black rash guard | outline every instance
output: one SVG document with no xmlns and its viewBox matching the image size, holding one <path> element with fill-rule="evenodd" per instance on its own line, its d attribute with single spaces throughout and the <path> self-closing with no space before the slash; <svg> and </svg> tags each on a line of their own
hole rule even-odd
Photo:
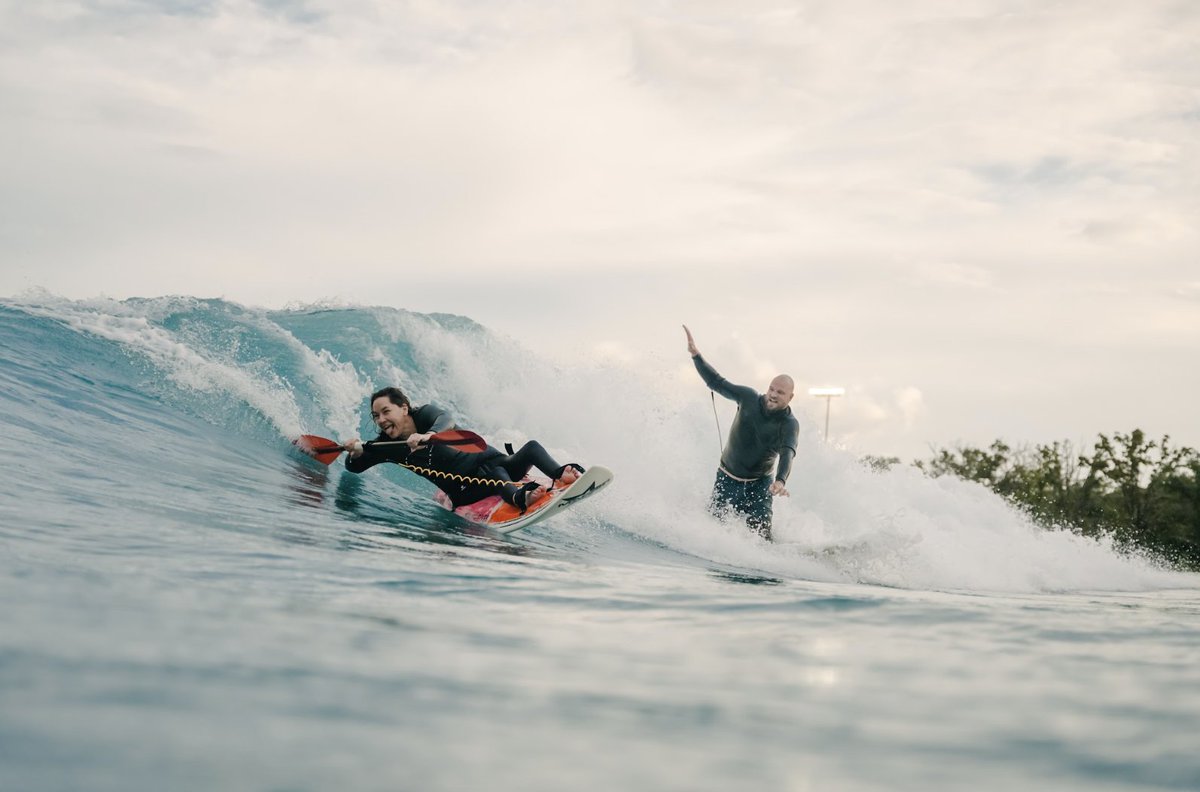
<svg viewBox="0 0 1200 792">
<path fill-rule="evenodd" d="M 774 412 L 767 410 L 764 397 L 751 388 L 730 383 L 698 354 L 692 357 L 697 370 L 708 387 L 718 394 L 737 403 L 738 407 L 720 462 L 722 468 L 729 474 L 740 479 L 759 479 L 769 475 L 773 464 L 778 456 L 778 468 L 774 479 L 786 483 L 796 450 L 799 426 L 789 407 Z"/>
<path fill-rule="evenodd" d="M 489 478 L 480 474 L 482 469 L 506 455 L 497 449 L 489 448 L 481 453 L 465 453 L 447 445 L 422 445 L 412 452 L 406 443 L 393 440 L 382 432 L 375 440 L 364 443 L 363 452 L 358 458 L 346 456 L 346 468 L 351 472 L 360 473 L 380 463 L 393 462 L 408 466 L 442 490 L 458 505 L 468 490 L 467 482 L 455 476 Z M 411 412 L 416 433 L 439 432 L 454 427 L 449 414 L 432 404 L 427 404 Z M 425 471 L 438 471 L 444 474 L 438 475 Z M 388 445 L 376 445 L 385 441 Z"/>
</svg>

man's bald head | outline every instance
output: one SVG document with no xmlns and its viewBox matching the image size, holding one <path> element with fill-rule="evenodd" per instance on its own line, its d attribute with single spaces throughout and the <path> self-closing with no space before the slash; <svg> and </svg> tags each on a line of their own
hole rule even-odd
<svg viewBox="0 0 1200 792">
<path fill-rule="evenodd" d="M 768 410 L 773 412 L 785 409 L 794 396 L 794 381 L 789 375 L 780 374 L 771 381 L 766 392 L 766 406 Z"/>
</svg>

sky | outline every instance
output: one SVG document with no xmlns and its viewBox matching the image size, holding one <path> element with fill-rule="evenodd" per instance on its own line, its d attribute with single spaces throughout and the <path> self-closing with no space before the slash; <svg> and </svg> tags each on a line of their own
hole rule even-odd
<svg viewBox="0 0 1200 792">
<path fill-rule="evenodd" d="M 687 359 L 681 324 L 688 323 L 707 358 L 731 380 L 761 387 L 782 371 L 798 381 L 795 409 L 822 424 L 825 402 L 806 395 L 808 386 L 843 386 L 848 393 L 831 404 L 831 440 L 860 453 L 920 458 L 936 446 L 1072 442 L 1089 447 L 1099 434 L 1140 429 L 1200 448 L 1195 404 L 1200 375 L 1200 6 L 1188 0 L 982 0 L 658 1 L 454 0 L 0 0 L 0 298 L 41 290 L 72 299 L 187 294 L 273 308 L 310 303 L 363 304 L 463 314 L 558 360 L 605 358 L 666 379 L 683 399 L 707 398 Z"/>
</svg>

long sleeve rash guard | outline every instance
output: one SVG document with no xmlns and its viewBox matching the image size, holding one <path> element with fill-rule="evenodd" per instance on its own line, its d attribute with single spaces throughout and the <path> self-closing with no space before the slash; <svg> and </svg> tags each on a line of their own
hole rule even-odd
<svg viewBox="0 0 1200 792">
<path fill-rule="evenodd" d="M 459 497 L 464 488 L 457 476 L 474 476 L 484 464 L 504 455 L 500 450 L 490 448 L 480 453 L 465 453 L 447 445 L 424 445 L 411 452 L 406 443 L 393 441 L 381 432 L 376 439 L 364 444 L 363 453 L 358 458 L 346 457 L 346 468 L 351 472 L 360 473 L 382 462 L 392 462 L 412 466 L 416 472 L 429 480 L 452 497 Z M 449 414 L 433 404 L 425 404 L 411 413 L 418 434 L 441 432 L 454 426 Z M 436 475 L 426 471 L 438 471 Z"/>
<path fill-rule="evenodd" d="M 716 393 L 737 403 L 738 408 L 719 463 L 728 474 L 741 479 L 755 479 L 768 476 L 777 458 L 778 464 L 775 479 L 786 483 L 796 450 L 799 425 L 790 408 L 772 412 L 766 409 L 765 398 L 750 387 L 732 384 L 719 373 L 697 353 L 693 358 L 696 369 L 707 386 Z"/>
</svg>

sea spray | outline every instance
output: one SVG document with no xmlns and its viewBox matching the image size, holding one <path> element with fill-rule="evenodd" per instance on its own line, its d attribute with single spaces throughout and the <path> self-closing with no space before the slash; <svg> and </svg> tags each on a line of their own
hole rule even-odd
<svg viewBox="0 0 1200 792">
<path fill-rule="evenodd" d="M 145 365 L 145 375 L 125 384 L 161 400 L 165 408 L 194 414 L 213 424 L 213 442 L 258 440 L 278 460 L 289 455 L 286 441 L 303 431 L 342 437 L 375 435 L 367 414 L 366 394 L 383 385 L 399 384 L 417 404 L 432 400 L 450 409 L 463 426 L 477 430 L 497 445 L 539 438 L 560 460 L 610 466 L 618 477 L 607 493 L 545 528 L 571 537 L 604 530 L 629 538 L 624 551 L 638 558 L 640 544 L 658 545 L 702 562 L 784 578 L 856 582 L 915 589 L 1030 591 L 1164 588 L 1178 583 L 1176 577 L 1139 558 L 1119 554 L 1103 542 L 1036 527 L 1027 516 L 982 487 L 950 479 L 930 479 L 907 467 L 880 473 L 860 464 L 853 455 L 823 443 L 815 426 L 801 415 L 802 433 L 787 497 L 775 499 L 775 543 L 764 542 L 736 522 L 715 521 L 704 510 L 717 463 L 711 403 L 700 380 L 677 360 L 650 360 L 634 365 L 608 355 L 553 362 L 536 351 L 536 339 L 509 339 L 462 317 L 418 314 L 384 307 L 301 308 L 270 312 L 223 301 L 188 298 L 70 301 L 44 296 L 9 302 L 8 308 L 114 345 Z M 384 500 L 388 480 L 424 496 L 429 485 L 395 470 L 384 479 L 366 476 L 369 497 Z M 260 415 L 260 430 L 239 415 Z M 386 507 L 407 512 L 406 500 Z M 328 476 L 346 477 L 336 466 Z"/>
<path fill-rule="evenodd" d="M 0 788 L 117 790 L 486 788 L 500 790 L 806 788 L 955 790 L 1053 788 L 1066 791 L 1198 788 L 1200 769 L 1195 753 L 1197 576 L 1167 573 L 1065 532 L 1043 532 L 984 488 L 907 469 L 875 474 L 804 425 L 790 499 L 779 501 L 774 545 L 704 513 L 716 456 L 711 401 L 685 362 L 581 353 L 578 360 L 546 360 L 533 339 L 500 338 L 466 319 L 367 307 L 260 310 L 218 300 L 66 301 L 42 297 L 0 304 L 0 562 Z M 293 422 L 321 434 L 372 434 L 365 396 L 381 384 L 400 384 L 420 400 L 437 399 L 496 442 L 538 436 L 563 458 L 615 467 L 617 483 L 573 510 L 508 538 L 488 533 L 433 504 L 429 483 L 393 465 L 356 476 L 296 453 L 287 436 Z M 732 356 L 723 372 L 754 384 Z"/>
</svg>

